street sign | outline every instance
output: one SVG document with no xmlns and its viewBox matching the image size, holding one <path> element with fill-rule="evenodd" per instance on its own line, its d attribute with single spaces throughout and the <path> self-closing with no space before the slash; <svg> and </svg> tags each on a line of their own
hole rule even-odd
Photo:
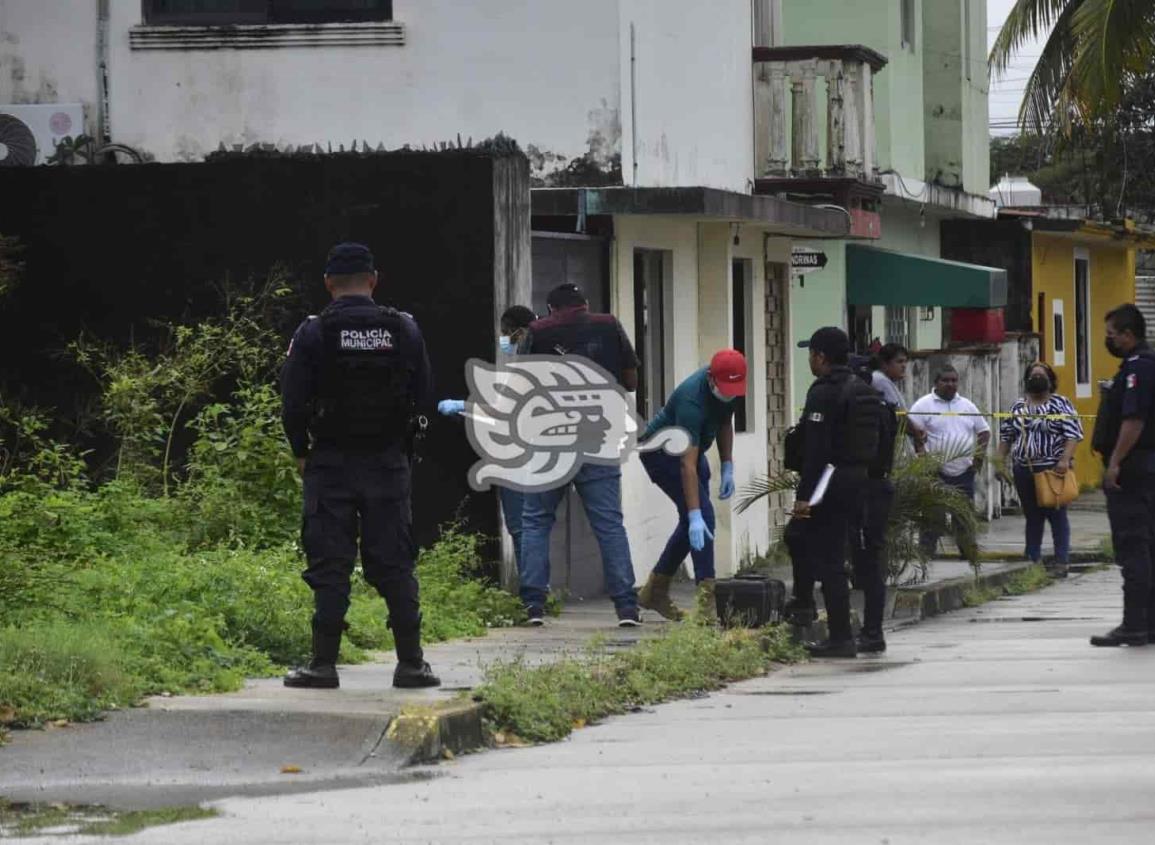
<svg viewBox="0 0 1155 845">
<path fill-rule="evenodd" d="M 801 275 L 823 269 L 827 264 L 827 257 L 823 251 L 816 249 L 804 247 L 793 247 L 791 257 L 791 270 L 796 275 Z"/>
</svg>

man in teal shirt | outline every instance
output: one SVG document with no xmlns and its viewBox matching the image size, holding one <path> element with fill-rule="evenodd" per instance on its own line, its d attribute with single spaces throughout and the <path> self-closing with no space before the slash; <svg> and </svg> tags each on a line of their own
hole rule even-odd
<svg viewBox="0 0 1155 845">
<path fill-rule="evenodd" d="M 716 619 L 714 599 L 715 571 L 713 537 L 715 517 L 709 494 L 710 476 L 706 453 L 716 439 L 721 460 L 720 500 L 728 499 L 734 493 L 733 440 L 733 400 L 746 392 L 747 363 L 741 352 L 727 348 L 714 354 L 709 367 L 700 369 L 681 383 L 649 425 L 641 438 L 643 442 L 662 428 L 682 427 L 690 437 L 690 448 L 681 456 L 670 455 L 661 450 L 643 452 L 641 460 L 651 480 L 676 504 L 679 520 L 647 582 L 638 595 L 639 605 L 675 621 L 684 615 L 672 602 L 669 593 L 672 578 L 689 553 L 692 559 L 698 591 L 697 603 L 700 613 L 707 622 Z"/>
</svg>

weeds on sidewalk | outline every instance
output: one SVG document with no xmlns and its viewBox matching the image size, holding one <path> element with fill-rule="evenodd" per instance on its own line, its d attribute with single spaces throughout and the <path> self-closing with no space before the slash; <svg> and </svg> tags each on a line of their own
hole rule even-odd
<svg viewBox="0 0 1155 845">
<path fill-rule="evenodd" d="M 793 663 L 804 658 L 802 649 L 791 641 L 786 625 L 757 630 L 735 629 L 722 631 L 692 624 L 674 625 L 669 632 L 622 652 L 608 653 L 600 643 L 592 644 L 585 654 L 534 667 L 519 659 L 488 666 L 483 684 L 474 691 L 474 698 L 484 704 L 491 732 L 534 742 L 556 741 L 565 737 L 576 727 L 642 707 L 713 690 L 731 682 L 761 675 L 775 663 Z"/>
<path fill-rule="evenodd" d="M 964 593 L 963 602 L 965 607 L 976 607 L 1006 596 L 1016 596 L 1034 592 L 1053 583 L 1053 579 L 1047 573 L 1042 565 L 1033 565 L 1016 573 L 1004 584 L 992 586 L 977 582 Z"/>
<path fill-rule="evenodd" d="M 87 835 L 126 836 L 154 826 L 211 818 L 218 814 L 215 810 L 198 807 L 178 807 L 126 812 L 114 811 L 98 806 L 52 804 L 48 805 L 9 803 L 0 799 L 0 837 L 26 837 L 30 838 Z"/>
</svg>

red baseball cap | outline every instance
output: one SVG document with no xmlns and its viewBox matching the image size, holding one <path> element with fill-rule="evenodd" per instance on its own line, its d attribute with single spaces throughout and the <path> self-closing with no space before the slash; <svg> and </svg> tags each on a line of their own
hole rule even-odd
<svg viewBox="0 0 1155 845">
<path fill-rule="evenodd" d="M 732 349 L 723 349 L 714 354 L 707 373 L 713 378 L 719 392 L 726 396 L 737 397 L 746 396 L 747 362 L 742 352 Z"/>
</svg>

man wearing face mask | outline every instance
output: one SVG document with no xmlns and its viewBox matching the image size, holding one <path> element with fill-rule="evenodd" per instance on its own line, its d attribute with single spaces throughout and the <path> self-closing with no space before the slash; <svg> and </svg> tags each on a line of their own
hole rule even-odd
<svg viewBox="0 0 1155 845">
<path fill-rule="evenodd" d="M 522 533 L 522 517 L 524 502 L 524 492 L 507 487 L 495 485 L 501 505 L 502 516 L 513 546 L 516 565 L 520 575 L 522 569 L 521 541 Z M 537 319 L 533 311 L 524 305 L 513 305 L 501 315 L 499 343 L 501 354 L 507 358 L 515 353 L 516 348 L 526 333 L 530 324 Z M 443 399 L 437 405 L 438 413 L 448 417 L 460 417 L 465 411 L 465 401 L 460 399 Z M 532 626 L 542 625 L 543 619 L 539 617 L 528 620 Z"/>
<path fill-rule="evenodd" d="M 1155 579 L 1152 572 L 1152 556 L 1155 552 L 1155 419 L 1155 354 L 1147 344 L 1145 319 L 1134 304 L 1124 304 L 1107 314 L 1105 345 L 1111 355 L 1122 359 L 1119 369 L 1102 398 L 1092 438 L 1093 449 L 1101 454 L 1106 465 L 1103 483 L 1116 559 L 1122 571 L 1124 604 L 1122 624 L 1104 635 L 1091 637 L 1092 646 L 1140 646 L 1155 641 Z"/>
<path fill-rule="evenodd" d="M 639 605 L 672 620 L 682 619 L 683 613 L 671 600 L 669 592 L 672 579 L 688 553 L 692 559 L 698 591 L 696 603 L 700 619 L 708 623 L 716 621 L 714 548 L 713 535 L 715 520 L 709 489 L 710 472 L 705 455 L 716 439 L 721 463 L 720 500 L 729 499 L 734 493 L 733 439 L 733 401 L 746 393 L 747 362 L 741 352 L 725 348 L 714 355 L 709 366 L 697 371 L 678 386 L 662 409 L 649 424 L 640 440 L 644 441 L 661 429 L 679 426 L 689 433 L 691 447 L 681 456 L 670 455 L 661 449 L 642 453 L 641 461 L 650 478 L 676 505 L 679 520 L 647 582 L 639 592 Z"/>
</svg>

